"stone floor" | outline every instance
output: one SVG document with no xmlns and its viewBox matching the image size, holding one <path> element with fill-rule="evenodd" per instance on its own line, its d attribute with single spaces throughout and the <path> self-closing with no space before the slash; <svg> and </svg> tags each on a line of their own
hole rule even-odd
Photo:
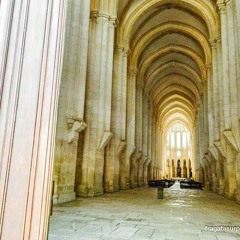
<svg viewBox="0 0 240 240">
<path fill-rule="evenodd" d="M 80 239 L 85 240 L 101 239 L 110 240 L 123 240 L 127 239 L 142 240 L 152 239 L 153 240 L 233 240 L 240 239 L 240 205 L 213 193 L 200 190 L 183 190 L 179 188 L 179 184 L 175 184 L 172 188 L 164 190 L 164 200 L 157 200 L 157 189 L 145 187 L 116 193 L 88 199 L 84 198 L 80 198 L 74 202 L 55 207 L 53 215 L 50 221 L 50 227 L 49 240 L 76 240 Z M 232 231 L 218 231 L 217 226 L 236 226 L 239 228 Z M 210 227 L 215 226 L 215 231 Z M 209 230 L 205 227 L 209 225 Z"/>
</svg>

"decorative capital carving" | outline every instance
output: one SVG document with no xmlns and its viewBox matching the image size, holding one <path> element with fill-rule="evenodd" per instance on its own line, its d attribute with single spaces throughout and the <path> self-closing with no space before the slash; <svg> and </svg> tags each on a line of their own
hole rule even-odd
<svg viewBox="0 0 240 240">
<path fill-rule="evenodd" d="M 231 0 L 225 0 L 225 4 L 228 5 L 232 4 L 234 2 Z"/>
<path fill-rule="evenodd" d="M 103 18 L 109 21 L 109 23 L 110 23 L 114 26 L 112 27 L 117 27 L 119 23 L 119 21 L 117 17 L 111 16 L 107 13 L 101 12 L 100 12 L 97 10 L 92 10 L 90 13 L 90 19 L 94 21 L 97 21 L 97 18 Z"/>
<path fill-rule="evenodd" d="M 217 3 L 219 10 L 220 14 L 225 14 L 226 12 L 226 5 L 224 0 L 218 0 Z"/>
<path fill-rule="evenodd" d="M 109 21 L 116 29 L 117 25 L 118 27 L 119 21 L 117 17 L 111 17 L 110 16 Z"/>
<path fill-rule="evenodd" d="M 212 48 L 216 48 L 217 46 L 217 39 L 212 39 L 211 41 L 210 39 L 210 44 Z"/>
<path fill-rule="evenodd" d="M 212 63 L 210 62 L 211 63 L 206 63 L 205 66 L 206 66 L 206 70 L 211 70 L 212 68 Z"/>
<path fill-rule="evenodd" d="M 98 10 L 92 10 L 90 13 L 90 19 L 94 21 L 96 21 L 98 17 L 98 12 L 99 14 Z"/>
</svg>

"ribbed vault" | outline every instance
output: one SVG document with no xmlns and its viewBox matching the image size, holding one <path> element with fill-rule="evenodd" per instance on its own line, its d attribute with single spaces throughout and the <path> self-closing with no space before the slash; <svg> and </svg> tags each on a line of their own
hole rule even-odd
<svg viewBox="0 0 240 240">
<path fill-rule="evenodd" d="M 143 0 L 135 1 L 119 1 L 118 6 L 118 17 L 120 21 L 117 33 L 117 44 L 128 51 L 128 69 L 134 69 L 137 73 L 136 79 L 137 85 L 141 87 L 143 91 L 143 96 L 148 99 L 150 110 L 142 114 L 150 114 L 150 122 L 157 122 L 157 124 L 162 131 L 157 136 L 164 152 L 166 130 L 178 121 L 188 128 L 194 138 L 196 131 L 196 124 L 198 117 L 200 99 L 204 97 L 207 93 L 205 87 L 210 76 L 207 67 L 212 63 L 211 47 L 209 39 L 217 38 L 219 31 L 219 20 L 216 11 L 216 5 L 215 1 L 203 0 L 155 0 L 147 1 Z"/>
</svg>

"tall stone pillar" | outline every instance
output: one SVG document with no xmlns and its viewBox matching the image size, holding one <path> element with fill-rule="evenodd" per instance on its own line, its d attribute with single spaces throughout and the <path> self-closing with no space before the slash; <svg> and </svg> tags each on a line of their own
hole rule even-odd
<svg viewBox="0 0 240 240">
<path fill-rule="evenodd" d="M 143 144 L 143 91 L 142 86 L 139 85 L 141 84 L 137 84 L 136 89 L 136 132 L 135 137 L 136 141 L 136 145 L 138 153 L 137 168 L 136 173 L 137 171 L 137 183 L 139 187 L 139 174 L 140 176 L 139 169 L 139 165 L 141 164 Z"/>
<path fill-rule="evenodd" d="M 238 103 L 240 106 L 240 13 L 239 15 L 240 9 L 240 1 L 235 0 L 235 15 L 236 23 L 235 21 L 236 31 L 236 35 L 235 40 L 238 54 L 237 55 L 237 81 L 238 95 L 237 93 L 238 99 Z M 238 153 L 236 159 L 236 169 L 237 187 L 237 191 L 236 198 L 239 203 L 240 201 L 240 153 Z M 240 117 L 239 119 L 239 130 L 240 128 Z M 239 108 L 238 114 L 240 115 L 240 110 Z"/>
<path fill-rule="evenodd" d="M 207 107 L 208 119 L 208 137 L 209 143 L 208 148 L 213 146 L 215 133 L 214 122 L 213 118 L 214 114 L 213 96 L 213 78 L 212 63 L 208 63 L 210 64 L 206 64 L 207 76 L 207 89 L 208 87 L 207 94 L 207 101 L 208 109 Z"/>
<path fill-rule="evenodd" d="M 138 182 L 139 186 L 143 186 L 144 184 L 144 174 L 145 166 L 148 160 L 148 130 L 149 126 L 148 123 L 148 117 L 149 111 L 148 106 L 148 100 L 146 95 L 144 95 L 143 98 L 142 117 L 143 115 L 143 133 L 142 137 L 143 149 L 143 153 L 142 157 L 139 161 L 138 169 L 139 167 L 138 174 Z"/>
<path fill-rule="evenodd" d="M 78 149 L 82 143 L 78 141 L 80 132 L 84 130 L 86 126 L 84 119 L 85 92 L 87 63 L 88 41 L 89 24 L 90 4 L 90 0 L 79 2 L 71 0 L 68 3 L 64 56 L 62 77 L 61 84 L 58 111 L 57 132 L 56 139 L 55 154 L 53 180 L 54 180 L 54 204 L 58 204 L 75 200 L 76 196 L 75 189 L 75 176 L 77 161 L 77 155 Z"/>
<path fill-rule="evenodd" d="M 114 20 L 107 14 L 96 11 L 91 11 L 90 31 L 89 56 L 88 67 L 86 101 L 85 112 L 87 128 L 85 134 L 83 151 L 82 170 L 82 174 L 81 183 L 78 187 L 78 195 L 83 196 L 94 196 L 102 194 L 104 192 L 105 166 L 105 148 L 112 137 L 112 133 L 110 132 L 111 114 L 112 88 L 112 77 L 113 55 L 114 33 Z"/>
<path fill-rule="evenodd" d="M 228 46 L 229 60 L 228 64 L 229 72 L 229 77 L 230 83 L 229 85 L 230 89 L 231 117 L 231 130 L 233 137 L 238 143 L 239 141 L 239 121 L 238 123 L 239 116 L 238 114 L 240 113 L 239 108 L 237 94 L 238 96 L 237 81 L 237 58 L 236 54 L 237 50 L 235 40 L 235 28 L 234 19 L 235 21 L 234 15 L 233 8 L 234 10 L 233 0 L 227 0 L 226 3 L 227 20 L 228 38 Z"/>
<path fill-rule="evenodd" d="M 137 157 L 134 155 L 138 155 L 138 151 L 136 147 L 135 135 L 136 121 L 136 85 L 137 69 L 131 69 L 130 67 L 129 72 L 127 84 L 127 162 L 129 162 L 130 170 L 130 183 L 131 187 L 136 187 L 137 185 L 136 179 L 137 177 Z"/>
<path fill-rule="evenodd" d="M 235 40 L 236 36 L 235 22 L 234 11 L 234 5 L 232 0 L 228 0 L 226 3 L 227 15 L 228 29 L 228 33 L 229 65 L 230 90 L 231 108 L 231 131 L 225 131 L 224 134 L 227 142 L 231 147 L 226 149 L 229 152 L 228 163 L 229 190 L 230 197 L 235 197 L 237 185 L 237 177 L 236 173 L 237 169 L 237 165 L 236 156 L 240 153 L 239 122 L 239 112 L 240 114 L 239 107 L 238 99 L 237 76 L 237 63 L 238 57 L 236 53 L 237 52 L 237 48 Z"/>
<path fill-rule="evenodd" d="M 217 56 L 217 66 L 218 72 L 217 70 L 217 75 L 218 85 L 217 83 L 218 89 L 217 87 L 218 93 L 218 98 L 217 100 L 219 104 L 219 130 L 220 132 L 219 137 L 221 140 L 221 135 L 224 130 L 225 126 L 224 121 L 224 107 L 223 84 L 223 80 L 222 61 L 222 43 L 221 38 L 217 38 L 216 40 Z"/>
<path fill-rule="evenodd" d="M 237 59 L 237 83 L 238 95 L 237 93 L 238 99 L 238 103 L 240 106 L 240 13 L 239 15 L 240 9 L 240 2 L 238 0 L 234 0 L 234 12 L 235 36 L 235 43 L 237 51 L 236 57 Z M 240 115 L 240 110 L 239 108 L 238 114 Z M 240 126 L 240 123 L 239 124 Z"/>
<path fill-rule="evenodd" d="M 222 77 L 223 85 L 223 89 L 224 89 L 223 93 L 224 113 L 224 130 L 228 130 L 231 129 L 231 120 L 230 93 L 230 88 L 229 83 L 230 85 L 229 74 L 229 60 L 228 43 L 228 39 L 227 32 L 228 34 L 227 23 L 226 7 L 224 2 L 222 1 L 218 1 L 218 5 L 220 10 L 221 24 L 221 29 L 222 55 L 222 59 L 223 79 Z"/>
<path fill-rule="evenodd" d="M 208 82 L 207 80 L 203 82 L 203 90 L 204 92 L 202 98 L 202 124 L 203 122 L 202 128 L 204 132 L 203 139 L 204 139 L 203 146 L 203 154 L 205 154 L 208 152 L 209 144 L 209 117 L 208 100 L 208 91 L 209 93 L 210 89 L 208 89 Z M 208 68 L 208 76 L 210 75 L 209 70 Z M 210 80 L 209 78 L 208 80 Z"/>
<path fill-rule="evenodd" d="M 127 139 L 126 133 L 127 131 L 127 89 L 128 71 L 127 66 L 128 68 L 128 54 L 129 54 L 128 50 L 124 49 L 123 50 L 123 54 L 122 73 L 122 86 L 121 84 L 122 92 L 122 99 L 121 103 L 122 109 L 121 123 L 120 121 L 121 127 L 121 139 Z M 120 178 L 120 187 L 122 190 L 129 189 L 130 187 L 130 168 L 128 158 L 128 151 L 126 146 L 122 152 L 120 164 L 120 172 L 119 170 Z"/>
<path fill-rule="evenodd" d="M 218 83 L 219 85 L 218 76 L 218 67 L 217 48 L 217 42 L 218 41 L 214 40 L 211 42 L 212 52 L 212 58 L 213 76 L 213 80 L 212 84 L 213 88 L 212 89 L 212 93 L 213 93 L 211 97 L 212 97 L 213 105 L 213 110 L 214 128 L 214 133 L 213 140 L 215 141 L 219 141 L 220 139 L 220 125 L 219 120 L 220 122 L 219 115 L 220 110 L 219 103 L 220 99 L 219 98 L 219 88 Z"/>
<path fill-rule="evenodd" d="M 66 1 L 62 0 L 56 1 L 42 0 L 41 2 L 24 0 L 14 1 L 2 0 L 0 6 L 0 52 L 1 56 L 0 75 L 0 180 L 0 236 L 1 240 L 40 239 L 46 239 L 47 232 L 52 181 L 53 157 L 57 110 L 62 60 L 65 22 Z"/>
<path fill-rule="evenodd" d="M 114 58 L 113 78 L 112 97 L 112 102 L 111 125 L 111 130 L 114 135 L 110 142 L 107 146 L 106 151 L 106 167 L 105 192 L 114 192 L 120 190 L 120 184 L 119 186 L 120 179 L 126 179 L 123 176 L 125 170 L 122 170 L 125 166 L 122 156 L 122 154 L 126 148 L 126 124 L 127 123 L 123 124 L 126 118 L 126 99 L 126 83 L 127 79 L 123 77 L 125 69 L 124 70 L 125 63 L 127 60 L 127 54 L 126 50 L 121 47 L 115 47 Z"/>
</svg>

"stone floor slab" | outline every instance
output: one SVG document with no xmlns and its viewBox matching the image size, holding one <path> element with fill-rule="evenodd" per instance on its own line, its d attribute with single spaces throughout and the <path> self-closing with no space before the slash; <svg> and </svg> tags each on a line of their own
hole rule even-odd
<svg viewBox="0 0 240 240">
<path fill-rule="evenodd" d="M 55 206 L 53 210 L 53 215 L 50 220 L 50 229 L 49 240 L 87 240 L 91 239 L 108 240 L 124 240 L 128 239 L 141 240 L 171 240 L 233 240 L 240 239 L 240 232 L 218 232 L 210 231 L 206 226 L 238 226 L 240 217 L 240 205 L 235 202 L 213 193 L 201 190 L 180 189 L 178 183 L 171 188 L 164 190 L 164 200 L 157 199 L 157 189 L 145 187 L 120 192 L 112 194 L 106 194 L 102 196 L 93 198 L 79 198 L 74 202 Z"/>
</svg>

